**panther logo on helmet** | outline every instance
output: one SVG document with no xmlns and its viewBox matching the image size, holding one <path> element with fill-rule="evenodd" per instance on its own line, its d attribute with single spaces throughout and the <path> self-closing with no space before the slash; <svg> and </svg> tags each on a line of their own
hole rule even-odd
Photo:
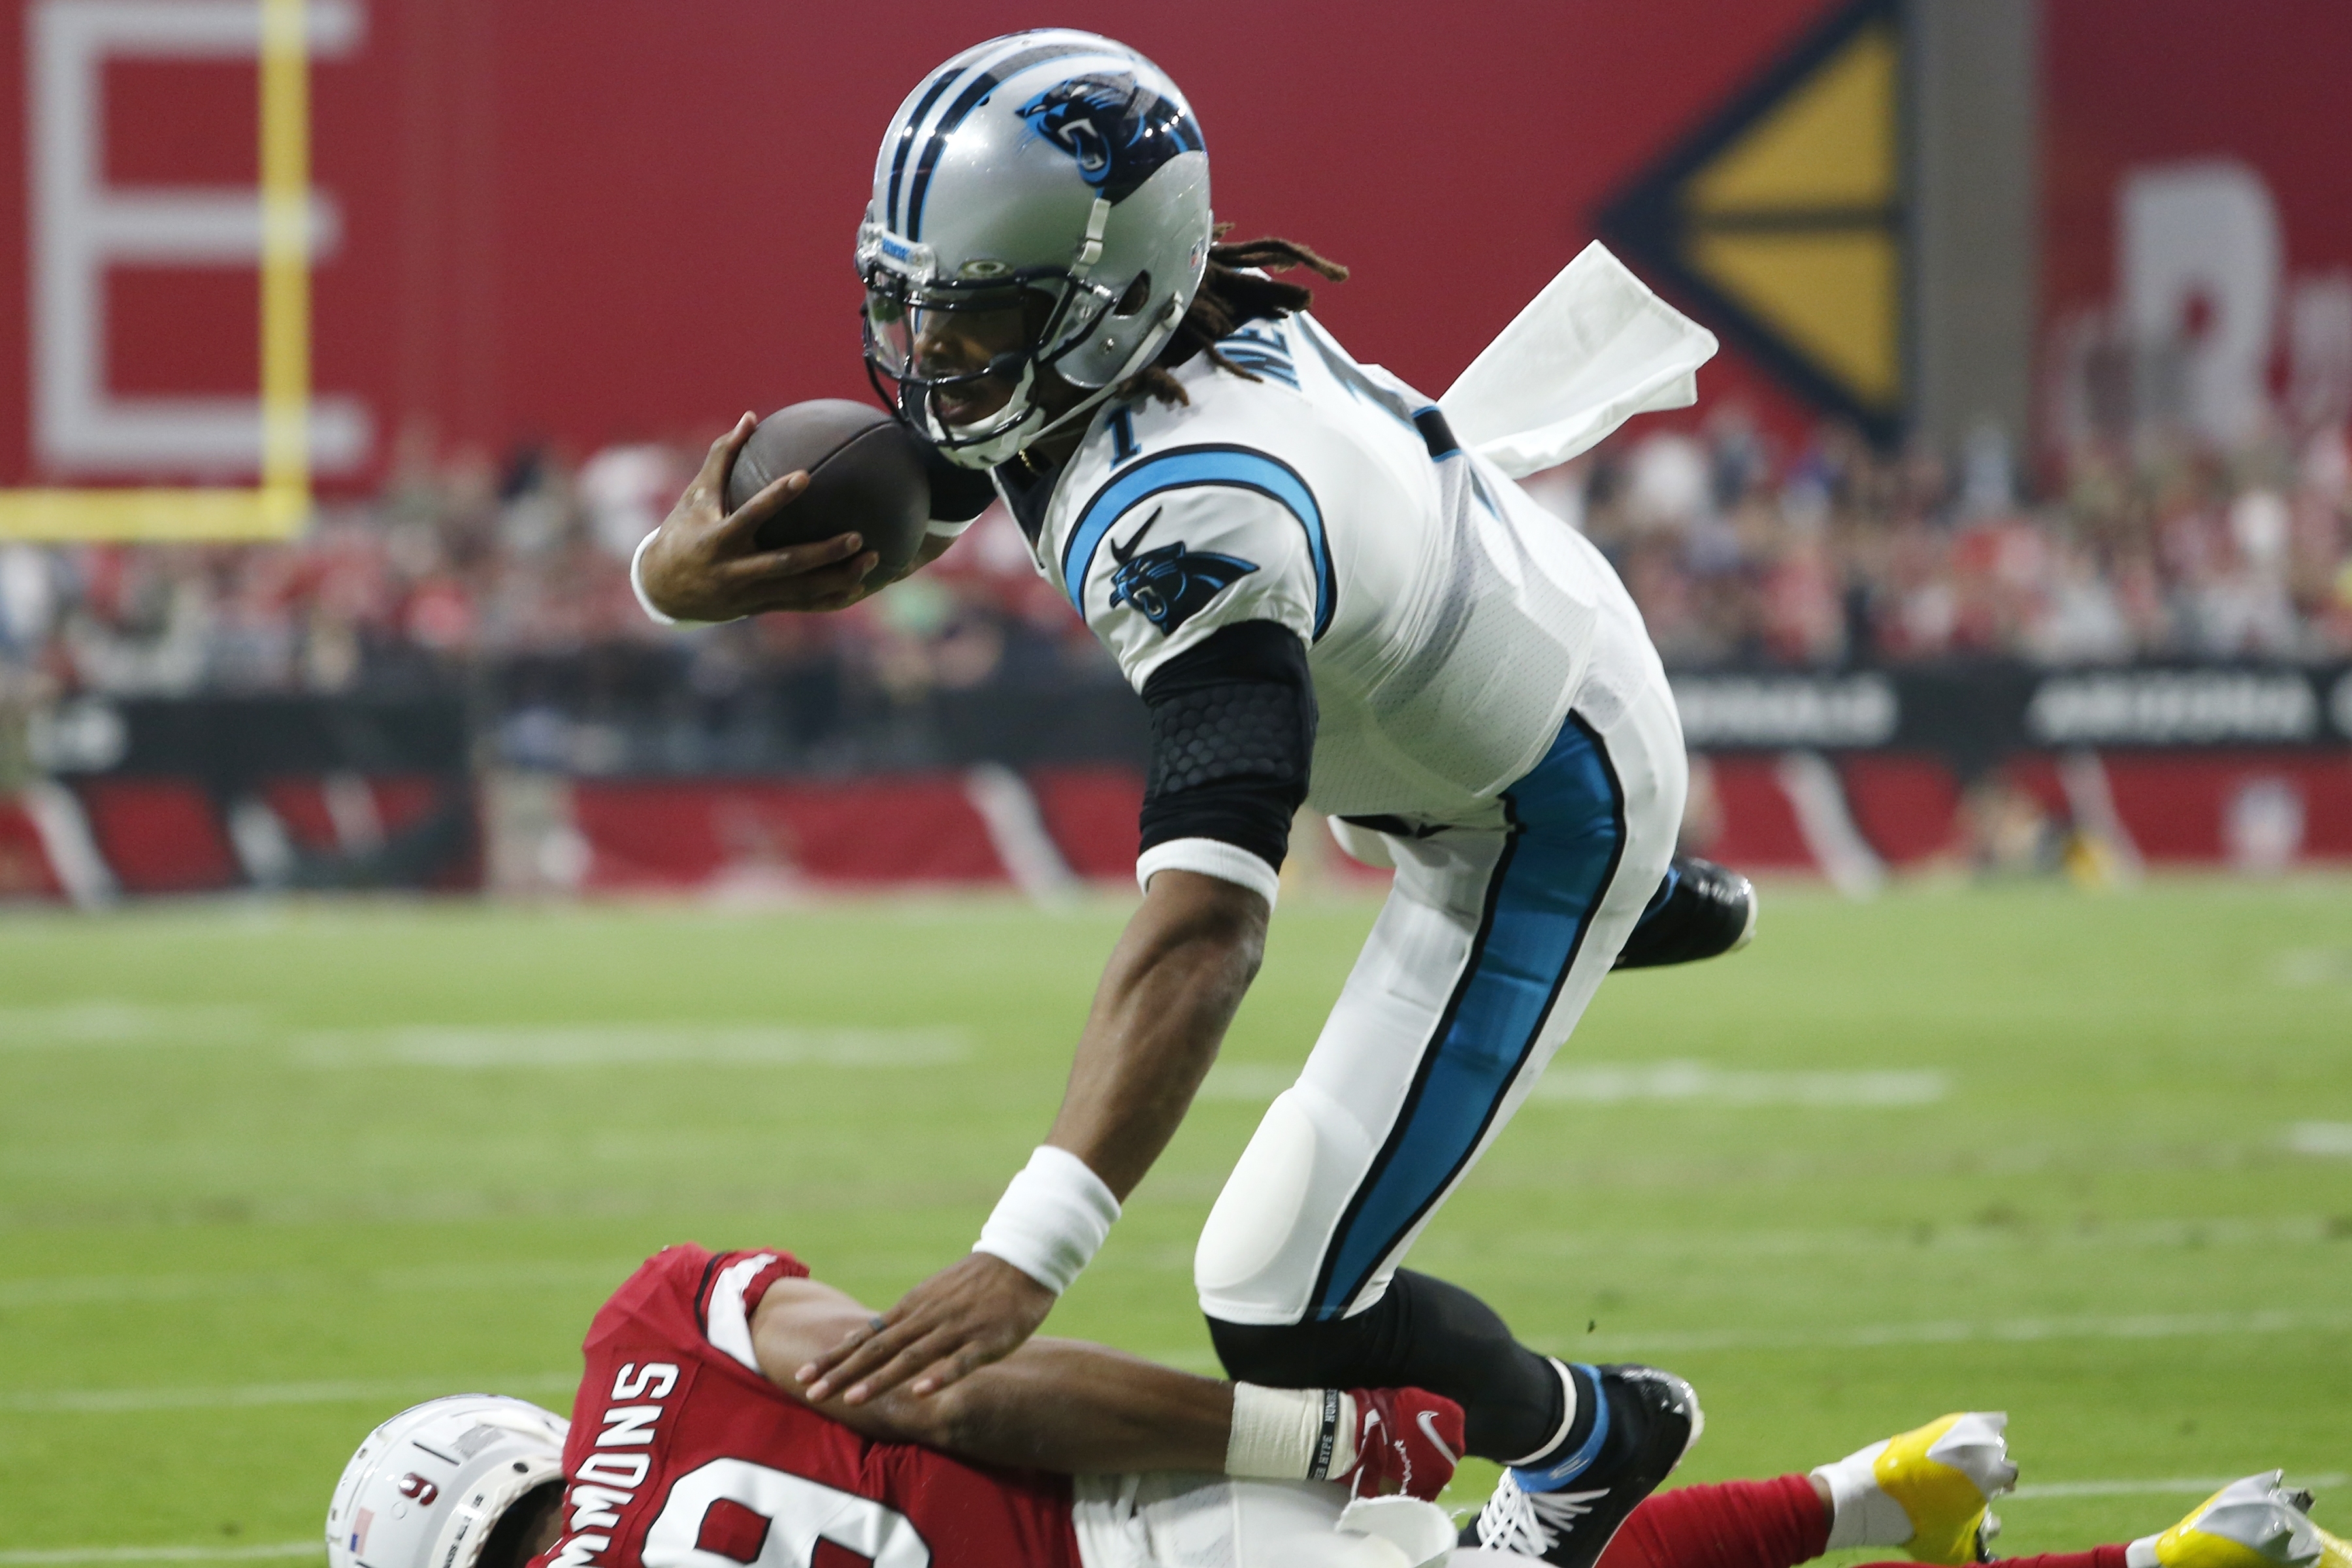
<svg viewBox="0 0 2352 1568">
<path fill-rule="evenodd" d="M 1202 150 L 1202 140 L 1184 107 L 1142 86 L 1129 74 L 1089 73 L 1066 79 L 1031 99 L 1017 111 L 1041 137 L 1074 156 L 1083 179 L 1114 205 L 1137 191 L 1157 170 L 1182 153 Z"/>
</svg>

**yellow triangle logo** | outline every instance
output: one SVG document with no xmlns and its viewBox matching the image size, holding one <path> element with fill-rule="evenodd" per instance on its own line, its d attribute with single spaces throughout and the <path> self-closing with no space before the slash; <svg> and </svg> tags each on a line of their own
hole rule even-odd
<svg viewBox="0 0 2352 1568">
<path fill-rule="evenodd" d="M 1612 207 L 1603 225 L 1612 241 L 1686 284 L 1732 331 L 1808 394 L 1849 411 L 1883 434 L 1897 420 L 1905 399 L 1905 260 L 1901 138 L 1903 54 L 1895 11 L 1888 0 L 1864 0 L 1832 18 L 1773 72 Z"/>
<path fill-rule="evenodd" d="M 1698 217 L 1737 217 L 1792 211 L 1884 206 L 1896 195 L 1896 143 L 1893 113 L 1899 68 L 1899 51 L 1890 26 L 1881 23 L 1861 32 L 1695 174 L 1685 185 L 1685 203 Z"/>
</svg>

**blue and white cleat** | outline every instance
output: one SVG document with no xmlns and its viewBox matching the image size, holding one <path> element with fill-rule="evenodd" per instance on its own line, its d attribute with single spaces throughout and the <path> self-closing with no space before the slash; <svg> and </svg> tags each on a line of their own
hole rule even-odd
<svg viewBox="0 0 2352 1568">
<path fill-rule="evenodd" d="M 1602 1395 L 1591 1435 L 1578 1452 L 1542 1469 L 1507 1468 L 1486 1506 L 1461 1536 L 1460 1544 L 1536 1558 L 1557 1568 L 1592 1568 L 1627 1517 L 1671 1472 L 1704 1431 L 1704 1417 L 1696 1394 L 1685 1380 L 1658 1369 L 1633 1364 L 1580 1366 Z"/>
</svg>

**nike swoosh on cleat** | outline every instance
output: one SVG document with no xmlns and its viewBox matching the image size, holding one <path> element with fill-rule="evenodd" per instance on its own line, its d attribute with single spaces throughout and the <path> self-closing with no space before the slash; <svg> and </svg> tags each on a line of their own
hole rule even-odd
<svg viewBox="0 0 2352 1568">
<path fill-rule="evenodd" d="M 1432 1447 L 1450 1463 L 1458 1463 L 1458 1456 L 1449 1449 L 1439 1434 L 1434 1425 L 1434 1413 L 1424 1410 L 1417 1415 L 1416 1423 Z"/>
</svg>

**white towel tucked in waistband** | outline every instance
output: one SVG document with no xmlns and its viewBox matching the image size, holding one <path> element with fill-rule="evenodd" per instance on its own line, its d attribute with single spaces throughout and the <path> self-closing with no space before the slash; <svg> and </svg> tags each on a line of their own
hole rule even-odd
<svg viewBox="0 0 2352 1568">
<path fill-rule="evenodd" d="M 1690 406 L 1696 400 L 1696 370 L 1717 351 L 1717 337 L 1663 301 L 1600 243 L 1594 241 L 1563 269 L 1475 359 L 1438 402 L 1454 437 L 1515 478 L 1549 468 L 1591 448 L 1636 414 Z"/>
</svg>

